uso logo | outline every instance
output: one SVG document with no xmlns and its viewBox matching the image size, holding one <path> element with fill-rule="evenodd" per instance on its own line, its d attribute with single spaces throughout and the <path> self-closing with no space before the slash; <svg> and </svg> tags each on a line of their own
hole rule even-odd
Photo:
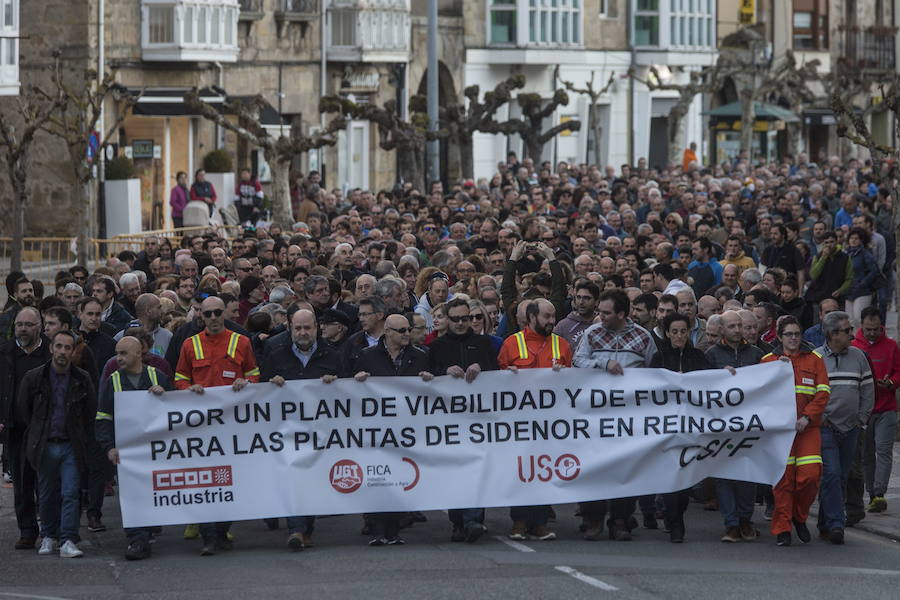
<svg viewBox="0 0 900 600">
<path fill-rule="evenodd" d="M 348 459 L 344 459 L 337 462 L 331 467 L 329 477 L 332 487 L 337 491 L 341 493 L 348 494 L 356 491 L 362 484 L 362 469 L 356 462 Z"/>
<path fill-rule="evenodd" d="M 567 453 L 560 456 L 555 459 L 548 455 L 530 456 L 526 457 L 518 456 L 518 476 L 521 482 L 528 483 L 537 480 L 541 482 L 549 482 L 555 477 L 562 481 L 572 481 L 580 474 L 581 468 L 580 460 L 576 455 Z"/>
<path fill-rule="evenodd" d="M 209 467 L 163 470 L 153 471 L 153 491 L 164 491 L 195 488 L 231 486 L 233 482 L 231 466 L 216 466 Z"/>
</svg>

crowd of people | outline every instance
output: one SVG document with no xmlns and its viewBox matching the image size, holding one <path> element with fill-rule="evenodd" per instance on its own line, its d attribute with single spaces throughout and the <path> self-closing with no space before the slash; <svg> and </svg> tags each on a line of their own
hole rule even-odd
<svg viewBox="0 0 900 600">
<path fill-rule="evenodd" d="M 578 508 L 585 540 L 630 540 L 638 506 L 645 528 L 664 528 L 676 544 L 686 539 L 685 512 L 692 497 L 723 516 L 723 542 L 753 541 L 760 535 L 752 520 L 757 501 L 779 546 L 812 539 L 806 521 L 811 502 L 820 498 L 819 536 L 843 544 L 845 527 L 885 507 L 897 418 L 896 388 L 900 381 L 900 349 L 885 333 L 885 316 L 893 301 L 894 232 L 891 227 L 892 196 L 868 163 L 834 158 L 815 165 L 803 154 L 782 163 L 750 165 L 745 159 L 707 169 L 692 160 L 679 167 L 651 170 L 642 158 L 634 167 L 535 164 L 510 154 L 492 178 L 420 190 L 409 184 L 382 191 L 323 189 L 317 172 L 296 179 L 293 191 L 294 224 L 261 223 L 260 190 L 244 170 L 237 188 L 244 234 L 228 239 L 215 230 L 181 239 L 148 235 L 140 252 L 123 251 L 92 270 L 80 265 L 58 272 L 52 288 L 17 271 L 5 277 L 9 299 L 0 320 L 0 423 L 6 476 L 13 481 L 19 538 L 14 548 L 77 558 L 82 510 L 92 533 L 106 530 L 101 513 L 119 461 L 114 425 L 114 393 L 144 389 L 156 394 L 226 385 L 237 391 L 249 386 L 282 385 L 289 380 L 381 376 L 454 377 L 463 385 L 489 370 L 591 368 L 620 377 L 651 366 L 685 373 L 702 369 L 733 369 L 773 360 L 790 361 L 795 372 L 796 438 L 781 480 L 774 488 L 718 478 L 675 493 L 582 502 Z M 512 540 L 554 540 L 552 506 L 511 507 Z M 373 546 L 400 544 L 400 529 L 424 516 L 414 513 L 365 514 L 364 530 Z M 485 532 L 483 508 L 449 507 L 451 540 L 475 543 Z M 185 538 L 201 538 L 203 556 L 234 547 L 229 522 L 187 525 Z M 287 516 L 289 549 L 312 547 L 315 515 Z M 127 559 L 149 557 L 154 528 L 127 529 Z M 179 174 L 180 202 L 196 193 Z"/>
</svg>

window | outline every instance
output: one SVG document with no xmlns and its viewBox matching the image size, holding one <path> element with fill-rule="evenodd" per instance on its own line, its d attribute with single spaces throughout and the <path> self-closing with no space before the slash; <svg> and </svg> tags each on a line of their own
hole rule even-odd
<svg viewBox="0 0 900 600">
<path fill-rule="evenodd" d="M 195 21 L 195 8 L 192 6 L 186 6 L 184 12 L 183 35 L 183 42 L 188 44 L 193 43 L 194 35 L 193 36 Z"/>
<path fill-rule="evenodd" d="M 234 30 L 232 26 L 235 16 L 233 8 L 227 8 L 225 11 L 225 21 L 224 26 L 225 36 L 224 43 L 226 46 L 230 46 L 234 45 Z"/>
<path fill-rule="evenodd" d="M 633 41 L 635 46 L 666 47 L 682 49 L 712 48 L 715 43 L 713 31 L 715 15 L 715 4 L 710 0 L 632 0 L 634 8 Z"/>
<path fill-rule="evenodd" d="M 174 43 L 175 32 L 174 27 L 174 14 L 175 10 L 173 6 L 151 6 L 149 12 L 149 42 L 152 44 L 169 44 Z"/>
<path fill-rule="evenodd" d="M 516 30 L 517 26 L 516 4 L 516 0 L 490 0 L 490 28 L 489 43 L 494 44 L 515 44 L 517 40 Z M 535 20 L 530 21 L 531 31 L 531 37 L 534 37 L 535 25 Z"/>
<path fill-rule="evenodd" d="M 794 0 L 792 21 L 793 29 L 793 48 L 798 49 L 828 49 L 828 2 L 824 0 Z"/>
<path fill-rule="evenodd" d="M 198 33 L 197 38 L 197 43 L 202 44 L 207 44 L 208 11 L 208 8 L 204 6 L 199 8 L 198 13 L 198 20 L 197 29 Z"/>
<path fill-rule="evenodd" d="M 658 46 L 660 42 L 659 35 L 659 29 L 660 17 L 658 0 L 637 0 L 634 21 L 634 46 Z M 673 23 L 672 30 L 676 29 Z M 672 0 L 673 5 L 677 0 Z"/>
<path fill-rule="evenodd" d="M 210 42 L 215 45 L 220 44 L 221 15 L 221 7 L 214 7 L 211 11 L 211 15 Z"/>
<path fill-rule="evenodd" d="M 356 21 L 357 15 L 356 11 L 350 10 L 333 10 L 331 13 L 332 24 L 331 31 L 331 46 L 341 46 L 352 47 L 357 45 L 356 40 Z"/>
</svg>

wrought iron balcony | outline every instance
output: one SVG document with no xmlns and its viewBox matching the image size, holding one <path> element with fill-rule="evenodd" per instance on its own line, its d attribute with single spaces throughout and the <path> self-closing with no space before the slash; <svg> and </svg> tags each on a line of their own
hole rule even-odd
<svg viewBox="0 0 900 600">
<path fill-rule="evenodd" d="M 873 27 L 865 28 L 840 26 L 839 30 L 841 42 L 838 60 L 842 67 L 850 70 L 874 72 L 894 72 L 896 68 L 896 58 L 895 51 L 898 28 L 888 27 Z"/>
</svg>

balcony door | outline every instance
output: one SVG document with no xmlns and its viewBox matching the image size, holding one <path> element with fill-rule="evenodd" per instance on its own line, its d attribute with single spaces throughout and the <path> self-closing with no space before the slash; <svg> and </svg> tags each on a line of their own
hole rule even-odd
<svg viewBox="0 0 900 600">
<path fill-rule="evenodd" d="M 340 157 L 339 172 L 341 183 L 346 185 L 349 189 L 357 188 L 369 189 L 369 156 L 370 148 L 369 121 L 350 121 L 345 131 L 341 132 L 339 138 L 339 151 Z"/>
</svg>

